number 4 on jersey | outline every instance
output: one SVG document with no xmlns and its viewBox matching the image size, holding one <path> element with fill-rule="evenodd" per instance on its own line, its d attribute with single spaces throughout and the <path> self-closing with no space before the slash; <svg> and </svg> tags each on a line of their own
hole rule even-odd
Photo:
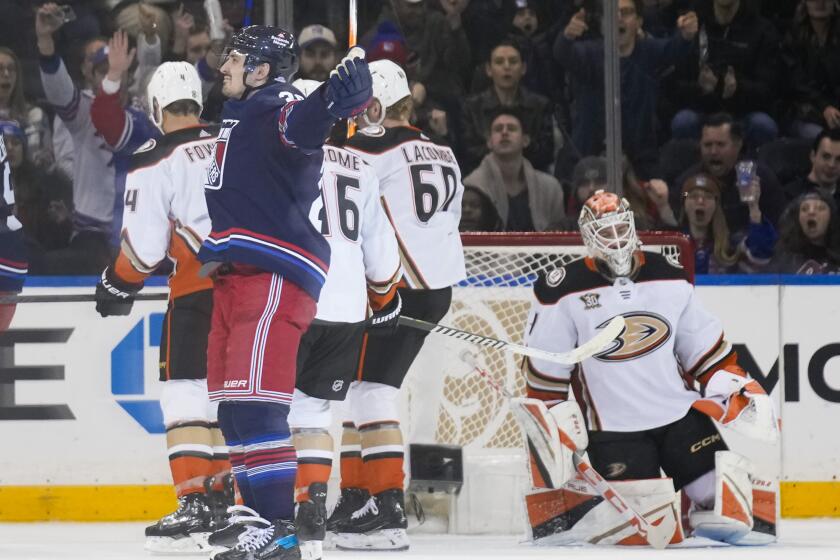
<svg viewBox="0 0 840 560">
<path fill-rule="evenodd" d="M 428 164 L 416 164 L 409 167 L 411 177 L 415 211 L 417 218 L 424 224 L 430 220 L 438 210 L 446 212 L 454 199 L 457 191 L 457 179 L 455 171 L 447 166 Z M 442 205 L 438 206 L 441 196 L 439 190 L 434 181 L 437 177 L 435 166 L 439 168 L 444 188 Z"/>
</svg>

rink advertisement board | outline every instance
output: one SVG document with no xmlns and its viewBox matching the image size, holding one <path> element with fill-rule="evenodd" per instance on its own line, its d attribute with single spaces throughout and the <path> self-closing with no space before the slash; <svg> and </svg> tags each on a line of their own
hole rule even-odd
<svg viewBox="0 0 840 560">
<path fill-rule="evenodd" d="M 70 519 L 91 520 L 154 518 L 168 510 L 174 502 L 165 450 L 165 438 L 159 406 L 158 348 L 165 301 L 137 301 L 130 316 L 101 319 L 91 303 L 20 304 L 10 330 L 0 336 L 0 428 L 7 451 L 0 456 L 0 520 Z M 840 280 L 813 278 L 778 285 L 776 278 L 730 277 L 698 280 L 697 296 L 723 322 L 727 338 L 736 345 L 742 365 L 775 397 L 783 421 L 781 462 L 782 514 L 789 516 L 840 515 L 840 437 L 836 436 L 840 413 Z M 31 279 L 24 294 L 92 293 L 93 279 Z M 779 448 L 732 439 L 733 446 L 769 466 L 778 465 Z M 146 290 L 166 290 L 159 283 Z"/>
</svg>

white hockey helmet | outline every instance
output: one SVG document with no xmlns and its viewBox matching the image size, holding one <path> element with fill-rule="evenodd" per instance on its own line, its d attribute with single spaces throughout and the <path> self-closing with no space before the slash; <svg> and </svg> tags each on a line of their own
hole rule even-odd
<svg viewBox="0 0 840 560">
<path fill-rule="evenodd" d="M 305 79 L 297 79 L 290 84 L 297 89 L 306 97 L 307 97 L 319 87 L 323 83 L 315 80 Z"/>
<path fill-rule="evenodd" d="M 632 270 L 634 253 L 640 248 L 640 242 L 636 234 L 634 216 L 627 200 L 613 193 L 597 190 L 583 205 L 578 222 L 583 241 L 592 257 L 604 261 L 615 276 L 627 276 Z"/>
<path fill-rule="evenodd" d="M 369 65 L 372 81 L 373 97 L 377 98 L 382 105 L 384 110 L 406 97 L 411 95 L 405 71 L 399 65 L 392 61 L 387 59 L 372 61 Z"/>
<path fill-rule="evenodd" d="M 177 62 L 165 62 L 156 69 L 147 87 L 148 105 L 151 119 L 158 128 L 162 130 L 163 111 L 169 104 L 181 100 L 191 100 L 198 104 L 200 111 L 203 107 L 202 98 L 202 87 L 200 78 L 194 66 L 184 61 Z"/>
</svg>

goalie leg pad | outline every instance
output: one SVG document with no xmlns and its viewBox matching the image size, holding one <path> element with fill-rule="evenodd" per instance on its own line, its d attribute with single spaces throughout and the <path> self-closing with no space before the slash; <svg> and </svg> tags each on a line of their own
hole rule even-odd
<svg viewBox="0 0 840 560">
<path fill-rule="evenodd" d="M 532 485 L 537 488 L 559 488 L 574 475 L 573 453 L 577 450 L 585 450 L 588 441 L 580 408 L 575 401 L 564 401 L 554 406 L 550 412 L 542 400 L 529 398 L 511 399 L 511 409 L 526 437 L 530 460 Z"/>
<path fill-rule="evenodd" d="M 630 525 L 583 480 L 576 477 L 559 489 L 533 493 L 525 496 L 528 519 L 533 540 L 539 545 L 572 545 L 589 544 L 630 546 L 647 544 L 634 527 Z M 678 519 L 679 501 L 671 479 L 667 478 L 618 481 L 611 482 L 614 488 L 638 511 L 654 524 L 662 523 L 663 514 Z M 671 544 L 681 543 L 684 538 L 681 526 L 677 521 Z"/>
<path fill-rule="evenodd" d="M 715 454 L 715 490 L 714 509 L 708 510 L 697 508 L 689 513 L 689 519 L 694 535 L 732 544 L 736 544 L 750 533 L 753 527 L 753 495 L 750 474 L 752 466 L 747 459 L 731 451 L 720 451 Z"/>
</svg>

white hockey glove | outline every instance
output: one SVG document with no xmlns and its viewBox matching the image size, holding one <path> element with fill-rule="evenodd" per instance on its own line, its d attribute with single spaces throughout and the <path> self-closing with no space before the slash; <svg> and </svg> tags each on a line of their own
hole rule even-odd
<svg viewBox="0 0 840 560">
<path fill-rule="evenodd" d="M 772 443 L 778 440 L 778 424 L 771 399 L 759 384 L 737 365 L 730 365 L 712 374 L 702 391 L 703 397 L 694 403 L 693 407 L 734 431 L 761 441 Z"/>
</svg>

